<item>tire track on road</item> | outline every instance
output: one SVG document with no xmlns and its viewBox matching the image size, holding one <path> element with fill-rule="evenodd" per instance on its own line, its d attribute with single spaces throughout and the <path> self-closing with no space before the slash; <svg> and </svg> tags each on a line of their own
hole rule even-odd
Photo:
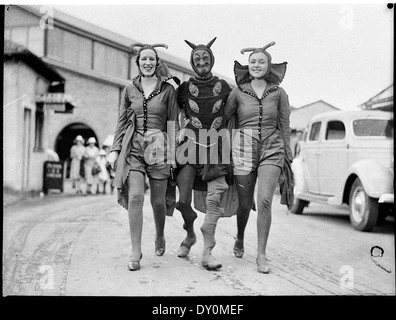
<svg viewBox="0 0 396 320">
<path fill-rule="evenodd" d="M 3 295 L 17 295 L 24 294 L 33 295 L 50 294 L 61 295 L 65 294 L 68 270 L 76 243 L 86 227 L 97 219 L 90 210 L 91 205 L 97 204 L 97 199 L 79 198 L 72 202 L 66 197 L 39 207 L 18 204 L 13 207 L 7 207 L 5 214 L 5 229 L 12 230 L 5 244 L 3 277 L 4 281 Z M 27 243 L 29 239 L 41 239 L 36 248 L 31 249 L 32 243 Z M 42 224 L 46 225 L 44 230 L 50 230 L 48 234 L 40 234 L 40 228 Z M 52 274 L 51 269 L 53 273 L 54 279 L 53 289 L 48 276 Z M 66 221 L 67 228 L 62 227 Z M 43 287 L 43 278 L 46 282 Z M 110 203 L 104 207 L 110 207 Z M 111 210 L 115 207 L 111 204 Z"/>
</svg>

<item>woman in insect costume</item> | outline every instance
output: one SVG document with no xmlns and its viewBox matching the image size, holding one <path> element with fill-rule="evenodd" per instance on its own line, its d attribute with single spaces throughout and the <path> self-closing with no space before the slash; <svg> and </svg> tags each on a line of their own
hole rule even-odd
<svg viewBox="0 0 396 320">
<path fill-rule="evenodd" d="M 290 167 L 293 157 L 290 147 L 290 129 L 289 120 L 290 110 L 287 93 L 279 85 L 285 76 L 287 62 L 273 65 L 271 55 L 265 50 L 276 43 L 272 42 L 262 48 L 248 48 L 241 50 L 241 53 L 250 52 L 248 65 L 244 66 L 235 61 L 234 69 L 237 85 L 229 95 L 224 112 L 224 119 L 227 120 L 234 116 L 238 130 L 233 139 L 233 146 L 240 146 L 232 149 L 233 171 L 238 193 L 237 226 L 238 230 L 234 247 L 235 256 L 241 258 L 244 252 L 244 232 L 254 201 L 254 193 L 256 182 L 258 186 L 257 199 L 257 230 L 258 234 L 257 257 L 257 270 L 261 273 L 266 273 L 270 271 L 266 256 L 266 248 L 271 222 L 271 208 L 273 196 L 277 183 L 280 183 L 282 196 L 281 203 L 286 204 L 291 204 L 293 179 Z"/>
<path fill-rule="evenodd" d="M 145 189 L 145 175 L 149 177 L 150 191 L 150 200 L 153 210 L 156 232 L 155 241 L 155 254 L 161 257 L 165 251 L 165 240 L 164 229 L 167 210 L 166 203 L 166 193 L 171 170 L 171 165 L 169 160 L 170 152 L 175 149 L 168 145 L 167 141 L 174 142 L 179 126 L 178 122 L 179 110 L 176 100 L 176 92 L 173 86 L 169 81 L 173 79 L 176 83 L 180 83 L 177 78 L 169 76 L 167 68 L 160 60 L 155 47 L 168 47 L 164 44 L 139 44 L 131 45 L 132 50 L 137 48 L 138 52 L 136 60 L 140 74 L 134 78 L 131 84 L 127 85 L 123 91 L 113 145 L 109 157 L 109 164 L 116 169 L 114 184 L 118 191 L 118 203 L 128 210 L 132 250 L 128 268 L 132 271 L 139 270 L 142 253 L 141 241 L 142 237 L 143 213 L 143 208 Z"/>
</svg>

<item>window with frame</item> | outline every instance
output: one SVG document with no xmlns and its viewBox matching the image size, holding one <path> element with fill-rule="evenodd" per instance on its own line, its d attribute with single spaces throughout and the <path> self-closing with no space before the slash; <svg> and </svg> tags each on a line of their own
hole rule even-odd
<svg viewBox="0 0 396 320">
<path fill-rule="evenodd" d="M 319 139 L 320 132 L 321 126 L 321 122 L 316 122 L 312 124 L 310 133 L 309 137 L 309 141 L 318 141 Z"/>
<path fill-rule="evenodd" d="M 341 121 L 329 121 L 327 125 L 326 134 L 325 140 L 341 140 L 345 138 L 345 126 L 343 122 Z"/>
<path fill-rule="evenodd" d="M 381 137 L 393 138 L 393 120 L 381 119 L 358 119 L 353 121 L 353 130 L 355 135 L 361 137 Z"/>
</svg>

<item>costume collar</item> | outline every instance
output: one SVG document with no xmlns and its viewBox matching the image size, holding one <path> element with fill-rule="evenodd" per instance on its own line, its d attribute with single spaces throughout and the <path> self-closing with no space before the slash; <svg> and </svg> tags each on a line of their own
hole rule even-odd
<svg viewBox="0 0 396 320">
<path fill-rule="evenodd" d="M 278 89 L 278 85 L 274 83 L 270 83 L 268 82 L 262 97 L 257 97 L 257 96 L 252 86 L 250 81 L 237 86 L 243 92 L 247 94 L 255 97 L 260 99 L 270 92 L 274 91 Z"/>
<path fill-rule="evenodd" d="M 268 82 L 277 85 L 281 83 L 284 78 L 286 72 L 287 66 L 287 61 L 279 64 L 275 64 L 271 63 L 270 68 L 270 72 L 263 78 Z M 239 88 L 243 83 L 249 83 L 249 85 L 251 81 L 250 76 L 248 69 L 248 65 L 241 65 L 238 61 L 234 61 L 234 73 L 236 82 Z"/>
<path fill-rule="evenodd" d="M 180 80 L 175 76 L 170 76 L 172 75 L 168 76 L 157 76 L 157 81 L 155 89 L 154 88 L 153 93 L 157 92 L 158 94 L 162 89 L 162 87 L 165 82 L 170 82 L 168 81 L 172 80 L 178 85 L 180 85 Z M 141 80 L 142 76 L 141 75 L 137 75 L 137 76 L 133 78 L 133 83 L 136 88 L 140 90 L 138 91 L 144 92 L 143 88 L 142 87 Z"/>
<path fill-rule="evenodd" d="M 218 77 L 213 75 L 211 72 L 210 75 L 208 78 L 203 78 L 199 77 L 198 78 L 196 74 L 195 76 L 190 78 L 189 81 L 201 83 L 212 82 L 210 81 L 217 80 L 218 78 Z"/>
</svg>

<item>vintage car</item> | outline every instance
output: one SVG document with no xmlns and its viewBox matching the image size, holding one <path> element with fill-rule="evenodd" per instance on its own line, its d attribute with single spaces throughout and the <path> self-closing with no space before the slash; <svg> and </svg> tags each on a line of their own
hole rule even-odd
<svg viewBox="0 0 396 320">
<path fill-rule="evenodd" d="M 299 143 L 299 153 L 293 161 L 292 165 L 295 181 L 295 197 L 291 212 L 301 214 L 311 201 L 331 205 L 349 204 L 349 214 L 351 223 L 354 228 L 361 231 L 371 231 L 377 223 L 393 210 L 394 197 L 393 142 L 393 113 L 389 112 L 366 110 L 368 111 L 332 111 L 315 116 L 310 120 L 303 138 Z"/>
</svg>

